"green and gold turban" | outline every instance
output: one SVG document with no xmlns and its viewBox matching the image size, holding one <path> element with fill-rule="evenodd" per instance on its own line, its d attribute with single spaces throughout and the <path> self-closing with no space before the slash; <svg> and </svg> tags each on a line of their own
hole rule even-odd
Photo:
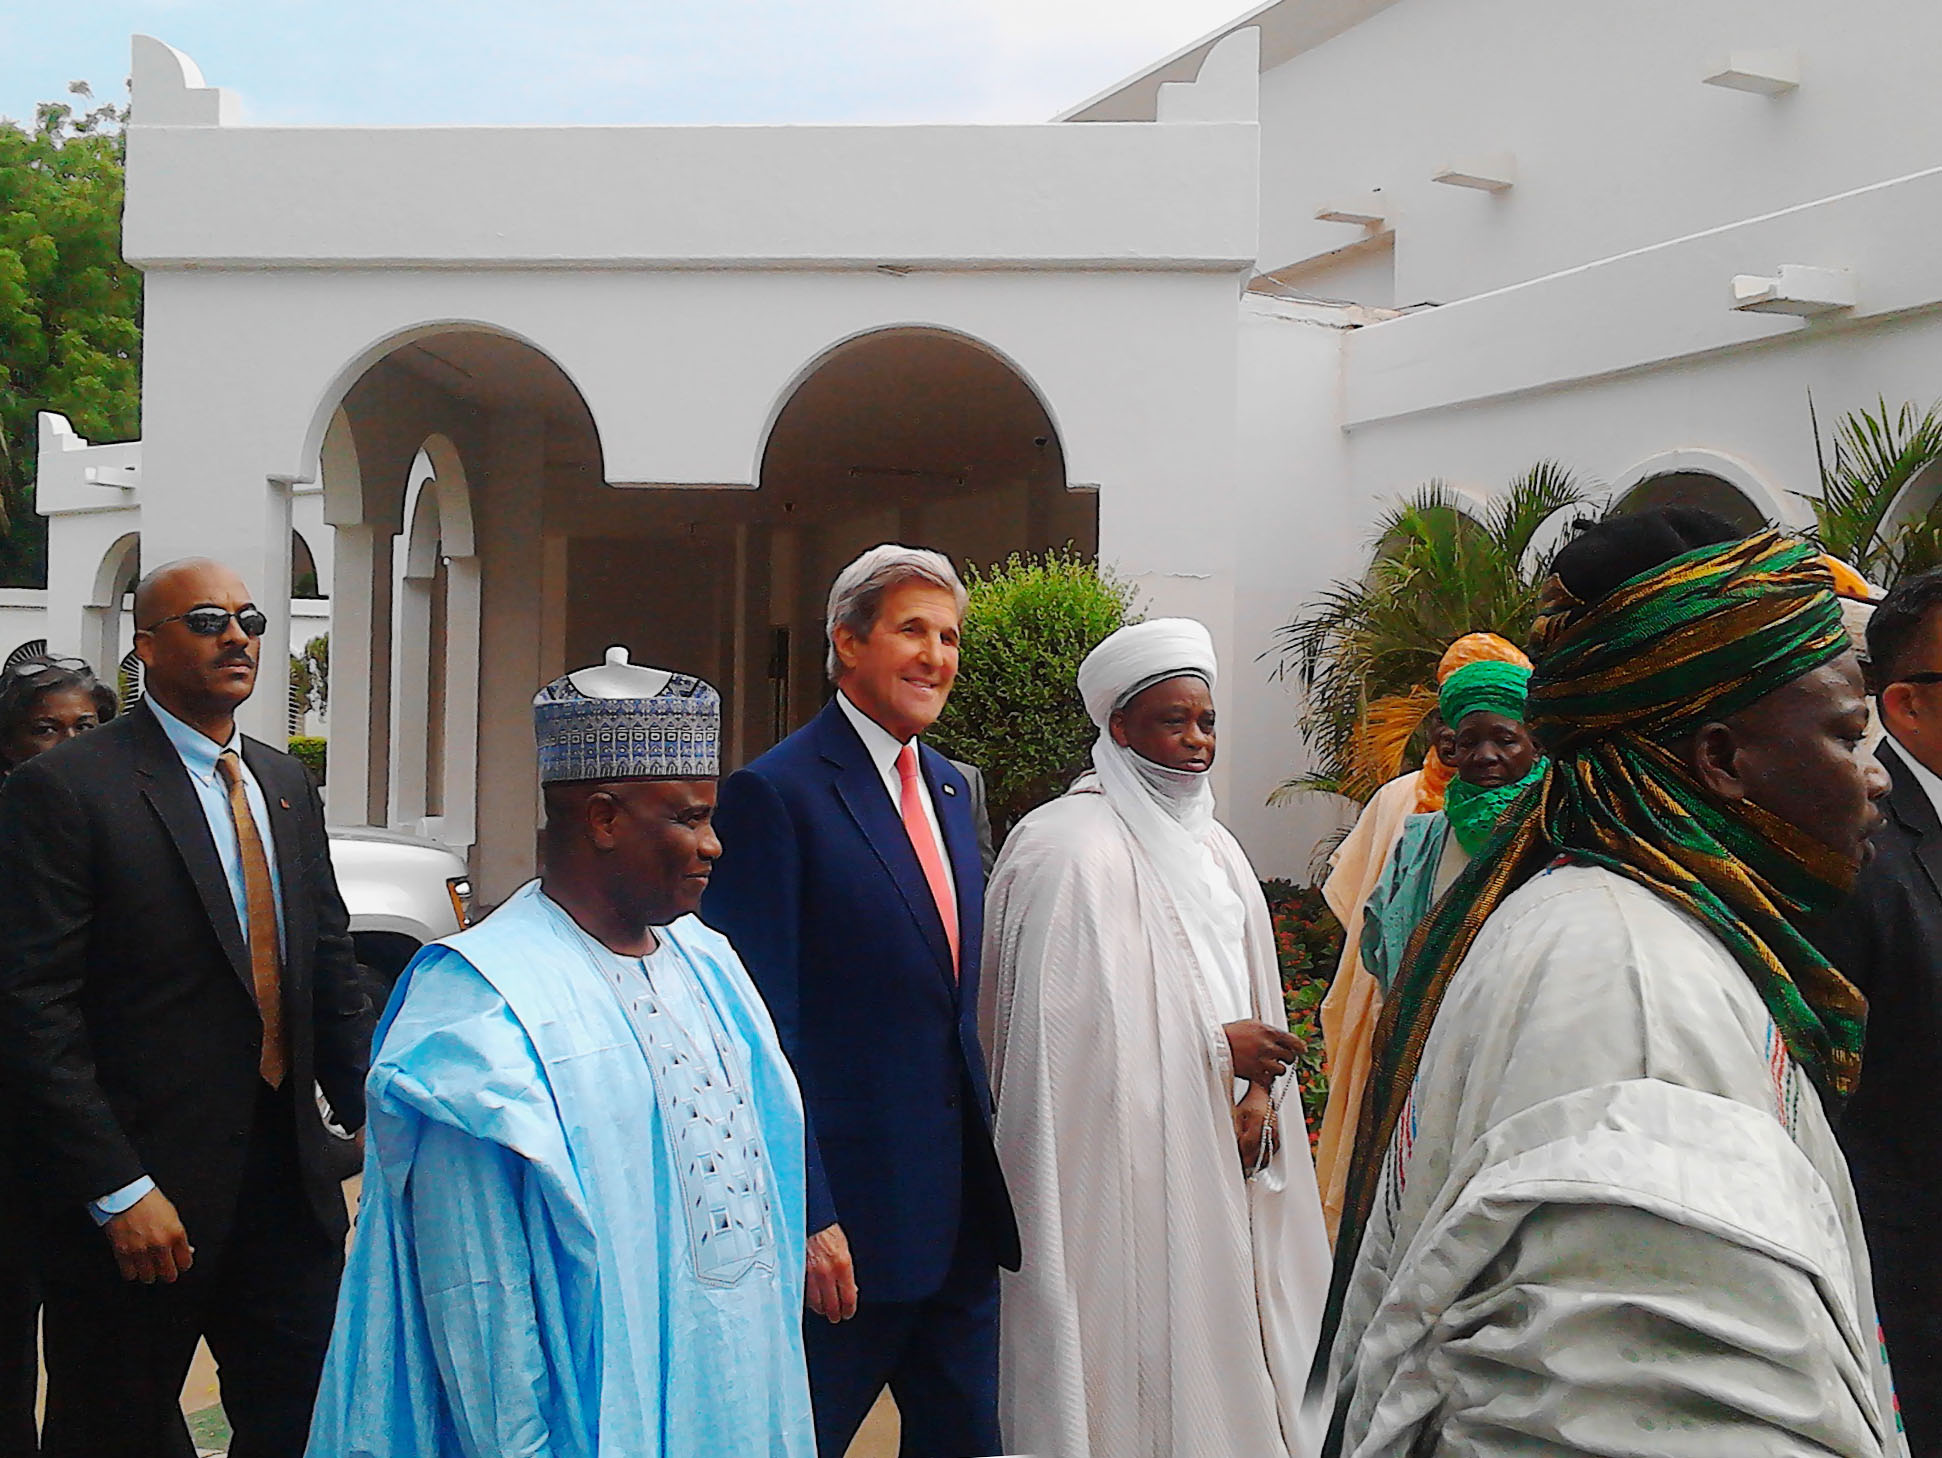
<svg viewBox="0 0 1942 1458">
<path fill-rule="evenodd" d="M 1445 724 L 1454 730 L 1468 714 L 1480 711 L 1490 712 L 1521 723 L 1525 721 L 1527 689 L 1532 676 L 1532 668 L 1510 662 L 1482 661 L 1468 664 L 1452 673 L 1442 684 L 1439 694 L 1438 710 Z"/>
<path fill-rule="evenodd" d="M 1844 856 L 1749 802 L 1723 802 L 1699 786 L 1673 748 L 1705 723 L 1723 720 L 1850 649 L 1830 574 L 1808 544 L 1770 532 L 1746 539 L 1695 548 L 1625 582 L 1594 603 L 1581 603 L 1553 576 L 1531 642 L 1536 666 L 1528 690 L 1527 722 L 1551 760 L 1540 781 L 1498 823 L 1494 836 L 1413 934 L 1381 1018 L 1349 1178 L 1322 1349 L 1326 1353 L 1386 1153 L 1449 980 L 1488 918 L 1510 893 L 1559 857 L 1605 868 L 1648 888 L 1697 919 L 1729 950 L 1754 985 L 1794 1059 L 1834 1108 L 1857 1084 L 1867 1003 L 1797 928 L 1838 904 L 1855 874 Z"/>
</svg>

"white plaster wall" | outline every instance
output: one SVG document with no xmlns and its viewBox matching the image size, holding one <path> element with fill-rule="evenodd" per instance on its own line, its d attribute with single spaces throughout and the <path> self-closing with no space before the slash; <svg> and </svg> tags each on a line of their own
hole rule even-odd
<svg viewBox="0 0 1942 1458">
<path fill-rule="evenodd" d="M 46 637 L 46 593 L 43 589 L 0 588 L 0 661 L 23 644 Z"/>
<path fill-rule="evenodd" d="M 1942 300 L 1942 263 L 1925 241 L 1942 228 L 1942 170 L 1866 189 L 1356 331 L 1347 342 L 1343 416 L 1362 493 L 1402 490 L 1433 473 L 1485 490 L 1539 456 L 1553 456 L 1617 483 L 1642 463 L 1677 451 L 1712 450 L 1743 464 L 1770 514 L 1798 524 L 1806 519 L 1796 494 L 1813 489 L 1816 477 L 1806 398 L 1811 389 L 1824 423 L 1877 397 L 1926 405 L 1942 394 L 1942 356 L 1934 347 L 1935 309 Z M 1734 274 L 1812 258 L 1853 268 L 1862 287 L 1856 309 L 1812 321 L 1738 313 L 1726 307 L 1727 280 Z"/>
<path fill-rule="evenodd" d="M 334 561 L 334 532 L 325 521 L 323 492 L 320 484 L 306 484 L 293 489 L 291 508 L 293 530 L 300 534 L 310 549 L 317 568 L 320 590 L 329 593 Z"/>
<path fill-rule="evenodd" d="M 1243 261 L 1253 250 L 1235 254 L 1236 229 L 1252 234 L 1253 120 L 1161 126 L 958 126 L 301 128 L 143 125 L 145 96 L 138 85 L 130 135 L 126 256 L 144 267 L 238 261 L 355 266 L 553 261 L 615 267 L 931 265 L 977 259 L 1141 268 L 1215 256 Z M 1154 207 L 1155 191 L 1182 205 Z"/>
<path fill-rule="evenodd" d="M 1220 815 L 1241 841 L 1260 874 L 1306 880 L 1314 845 L 1339 823 L 1343 806 L 1331 797 L 1305 796 L 1285 807 L 1265 803 L 1275 787 L 1305 768 L 1304 754 L 1295 723 L 1301 705 L 1295 683 L 1274 679 L 1273 631 L 1293 618 L 1305 598 L 1323 582 L 1358 571 L 1367 518 L 1349 488 L 1344 439 L 1338 424 L 1343 328 L 1312 312 L 1250 296 L 1241 310 L 1237 342 L 1237 460 L 1232 497 L 1221 522 L 1234 554 L 1233 630 L 1223 655 L 1217 769 L 1225 768 Z"/>
<path fill-rule="evenodd" d="M 1271 271 L 1351 242 L 1357 227 L 1314 220 L 1315 210 L 1338 197 L 1380 188 L 1396 230 L 1395 303 L 1443 302 L 1942 163 L 1942 115 L 1931 104 L 1933 59 L 1942 49 L 1942 6 L 1906 0 L 1632 0 L 1616 6 L 1539 0 L 1401 0 L 1261 76 L 1262 268 Z M 1700 84 L 1734 50 L 1797 50 L 1803 79 L 1793 94 L 1770 98 Z M 1516 186 L 1500 196 L 1434 183 L 1432 171 L 1469 154 L 1504 151 L 1516 155 Z"/>
<path fill-rule="evenodd" d="M 1926 404 L 1942 392 L 1942 317 L 1924 312 L 1705 359 L 1673 361 L 1656 368 L 1358 425 L 1348 433 L 1353 489 L 1366 517 L 1377 502 L 1437 474 L 1487 494 L 1539 458 L 1550 457 L 1611 484 L 1629 484 L 1644 464 L 1685 452 L 1683 468 L 1747 473 L 1789 523 L 1809 520 L 1799 494 L 1816 490 L 1817 471 L 1807 403 L 1810 389 L 1825 432 L 1848 409 L 1874 406 L 1877 396 Z"/>
<path fill-rule="evenodd" d="M 316 466 L 303 452 L 314 420 L 359 371 L 346 367 L 407 337 L 471 324 L 526 339 L 558 362 L 586 399 L 599 432 L 607 480 L 622 484 L 752 485 L 768 423 L 805 369 L 831 345 L 868 330 L 911 324 L 955 329 L 989 345 L 1014 363 L 1049 403 L 1074 482 L 1099 483 L 1137 471 L 1142 449 L 1127 423 L 1229 349 L 1237 276 L 1231 271 L 954 271 L 893 276 L 873 271 L 654 272 L 531 269 L 370 272 L 199 269 L 151 272 L 147 297 L 145 480 L 159 489 L 188 494 L 234 487 L 239 467 L 253 480 L 306 477 Z M 220 521 L 185 519 L 179 533 L 224 532 Z"/>
<path fill-rule="evenodd" d="M 1225 480 L 1233 447 L 1235 272 L 987 271 L 888 275 L 870 272 L 405 271 L 340 274 L 315 270 L 235 271 L 152 271 L 146 293 L 144 492 L 146 542 L 155 560 L 194 549 L 234 560 L 256 584 L 280 571 L 263 546 L 287 531 L 288 493 L 272 479 L 300 472 L 305 434 L 334 404 L 338 378 L 374 343 L 435 320 L 479 320 L 536 343 L 581 387 L 595 415 L 609 481 L 653 483 L 753 481 L 768 422 L 801 371 L 833 343 L 869 329 L 913 322 L 953 329 L 983 341 L 1015 363 L 1047 401 L 1074 479 L 1101 487 L 1101 553 L 1136 574 L 1174 572 L 1181 583 L 1225 575 L 1232 545 L 1219 527 L 1182 530 L 1167 515 L 1180 483 Z M 1200 593 L 1167 593 L 1167 602 L 1221 619 L 1224 610 Z"/>
</svg>

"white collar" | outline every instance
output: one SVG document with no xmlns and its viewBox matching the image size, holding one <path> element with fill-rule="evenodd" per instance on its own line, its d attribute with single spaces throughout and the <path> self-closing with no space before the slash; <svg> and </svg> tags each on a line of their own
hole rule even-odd
<svg viewBox="0 0 1942 1458">
<path fill-rule="evenodd" d="M 1908 768 L 1936 811 L 1938 819 L 1942 819 L 1942 777 L 1921 762 L 1914 752 L 1902 744 L 1890 732 L 1887 737 L 1894 747 L 1895 752 Z"/>
<path fill-rule="evenodd" d="M 142 701 L 160 726 L 189 771 L 200 778 L 213 782 L 217 777 L 217 762 L 222 754 L 233 750 L 241 754 L 240 731 L 233 725 L 229 741 L 220 744 L 166 710 L 152 695 Z"/>
<path fill-rule="evenodd" d="M 907 743 L 896 740 L 894 736 L 855 705 L 840 688 L 835 695 L 837 703 L 859 737 L 874 763 L 882 774 L 887 776 L 895 771 L 897 760 Z M 917 740 L 913 737 L 907 744 L 914 747 Z"/>
</svg>

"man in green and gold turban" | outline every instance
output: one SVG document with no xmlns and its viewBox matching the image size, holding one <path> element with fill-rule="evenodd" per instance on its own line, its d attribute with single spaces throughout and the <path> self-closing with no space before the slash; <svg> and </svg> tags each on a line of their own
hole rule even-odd
<svg viewBox="0 0 1942 1458">
<path fill-rule="evenodd" d="M 1479 814 L 1483 843 L 1407 943 L 1386 1001 L 1350 1174 L 1324 1331 L 1336 1399 L 1325 1454 L 1808 1455 L 1902 1458 L 1906 1453 L 1871 1293 L 1867 1245 L 1832 1121 L 1859 1079 L 1866 1001 L 1802 931 L 1841 902 L 1866 857 L 1886 779 L 1865 748 L 1868 706 L 1828 571 L 1808 544 L 1771 532 L 1745 538 L 1707 513 L 1671 508 L 1601 522 L 1559 552 L 1533 636 L 1524 718 L 1548 760 L 1502 812 Z"/>
<path fill-rule="evenodd" d="M 1410 816 L 1364 909 L 1360 935 L 1361 961 L 1387 996 L 1411 934 L 1489 839 L 1500 816 L 1542 776 L 1544 760 L 1525 722 L 1525 700 L 1532 669 L 1516 662 L 1487 660 L 1470 663 L 1450 674 L 1440 688 L 1434 751 L 1454 773 L 1442 810 Z"/>
</svg>

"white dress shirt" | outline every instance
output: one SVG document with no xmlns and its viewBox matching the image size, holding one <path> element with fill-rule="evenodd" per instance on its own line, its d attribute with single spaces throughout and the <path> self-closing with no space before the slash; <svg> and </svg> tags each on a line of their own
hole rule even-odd
<svg viewBox="0 0 1942 1458">
<path fill-rule="evenodd" d="M 839 689 L 836 701 L 858 735 L 879 772 L 894 812 L 901 821 L 902 783 L 896 761 L 905 746 L 867 715 Z M 920 758 L 917 780 L 919 800 L 937 847 L 951 897 L 956 900 L 955 875 L 928 784 L 922 773 Z M 907 741 L 916 753 L 917 738 Z"/>
</svg>

